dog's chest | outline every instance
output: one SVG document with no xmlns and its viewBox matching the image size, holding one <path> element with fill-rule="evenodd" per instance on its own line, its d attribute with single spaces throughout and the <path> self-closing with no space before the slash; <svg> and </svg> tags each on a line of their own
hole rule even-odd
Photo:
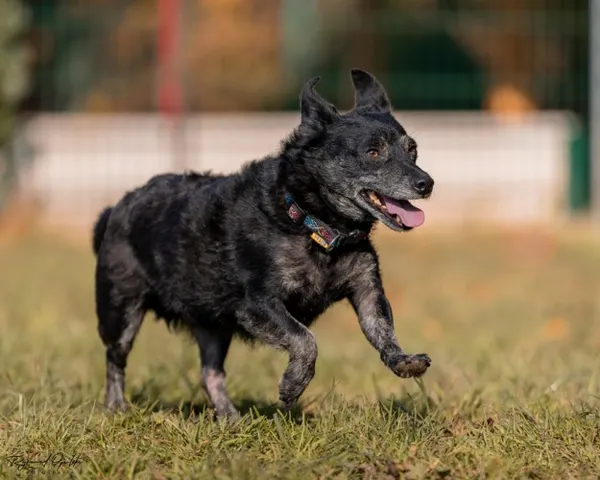
<svg viewBox="0 0 600 480">
<path fill-rule="evenodd" d="M 282 250 L 277 259 L 277 276 L 276 281 L 283 300 L 290 311 L 296 318 L 304 323 L 309 323 L 332 303 L 340 299 L 342 295 L 341 290 L 336 279 L 336 266 L 334 261 L 318 252 L 311 252 L 290 246 Z"/>
<path fill-rule="evenodd" d="M 328 288 L 330 282 L 331 272 L 331 268 L 327 265 L 320 264 L 309 257 L 300 255 L 296 256 L 290 256 L 279 259 L 278 279 L 281 290 L 286 293 L 293 294 L 302 292 L 307 296 L 319 295 L 324 293 Z"/>
</svg>

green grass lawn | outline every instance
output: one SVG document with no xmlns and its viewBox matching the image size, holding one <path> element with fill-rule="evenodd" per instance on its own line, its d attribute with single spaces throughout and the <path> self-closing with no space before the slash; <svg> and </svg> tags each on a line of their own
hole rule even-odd
<svg viewBox="0 0 600 480">
<path fill-rule="evenodd" d="M 380 363 L 377 352 L 364 340 L 350 306 L 342 303 L 326 313 L 314 328 L 320 348 L 316 377 L 302 398 L 299 410 L 289 417 L 277 412 L 277 385 L 286 363 L 285 355 L 265 347 L 254 349 L 235 343 L 227 362 L 229 391 L 244 415 L 244 421 L 231 425 L 214 421 L 199 385 L 199 361 L 196 346 L 184 336 L 172 333 L 148 316 L 129 359 L 127 394 L 136 406 L 126 414 L 108 415 L 101 406 L 104 383 L 104 352 L 97 333 L 93 304 L 93 258 L 90 252 L 40 235 L 0 248 L 0 477 L 61 478 L 294 478 L 598 478 L 600 463 L 600 247 L 591 237 L 556 237 L 539 234 L 414 234 L 377 236 L 386 291 L 392 304 L 400 344 L 410 353 L 428 352 L 434 362 L 421 383 L 397 378 Z"/>
</svg>

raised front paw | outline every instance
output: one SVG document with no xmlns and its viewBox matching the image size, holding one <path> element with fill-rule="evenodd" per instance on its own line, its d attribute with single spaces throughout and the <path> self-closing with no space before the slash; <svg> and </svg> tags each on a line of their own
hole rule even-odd
<svg viewBox="0 0 600 480">
<path fill-rule="evenodd" d="M 423 354 L 409 355 L 407 354 L 395 359 L 394 365 L 389 366 L 395 374 L 403 378 L 418 377 L 423 375 L 431 364 L 431 360 L 427 354 Z"/>
</svg>

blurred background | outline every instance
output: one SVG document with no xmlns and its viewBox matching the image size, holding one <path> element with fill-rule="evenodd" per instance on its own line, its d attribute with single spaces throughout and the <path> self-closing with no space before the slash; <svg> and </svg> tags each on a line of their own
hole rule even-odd
<svg viewBox="0 0 600 480">
<path fill-rule="evenodd" d="M 320 93 L 343 110 L 353 107 L 349 68 L 358 67 L 373 72 L 387 88 L 399 120 L 420 144 L 420 163 L 436 179 L 436 192 L 425 208 L 431 228 L 477 223 L 506 224 L 550 224 L 574 218 L 588 218 L 592 212 L 593 93 L 589 80 L 595 67 L 590 37 L 593 11 L 586 0 L 0 0 L 0 214 L 6 219 L 14 205 L 26 205 L 38 221 L 63 225 L 75 231 L 88 229 L 100 209 L 156 173 L 189 169 L 230 172 L 277 149 L 280 141 L 298 122 L 298 91 L 310 76 L 321 75 Z M 22 221 L 26 216 L 22 209 L 11 217 Z"/>
<path fill-rule="evenodd" d="M 0 0 L 0 435 L 0 457 L 18 454 L 40 463 L 62 451 L 66 458 L 85 458 L 77 478 L 207 478 L 297 478 L 300 470 L 308 478 L 384 478 L 369 464 L 394 465 L 397 478 L 596 478 L 600 467 L 598 424 L 600 391 L 600 256 L 599 239 L 600 193 L 600 0 L 25 0 Z M 188 420 L 189 412 L 203 412 L 207 404 L 200 384 L 198 355 L 186 336 L 168 335 L 162 323 L 145 322 L 127 366 L 127 395 L 140 409 L 134 415 L 108 422 L 100 406 L 104 392 L 105 350 L 96 332 L 91 227 L 101 209 L 156 174 L 187 169 L 233 172 L 244 163 L 273 152 L 299 122 L 298 97 L 302 83 L 319 74 L 318 92 L 343 110 L 352 108 L 351 67 L 371 70 L 387 88 L 398 119 L 419 144 L 419 163 L 437 182 L 433 196 L 422 205 L 428 221 L 417 231 L 400 236 L 382 227 L 374 234 L 384 283 L 401 344 L 408 352 L 427 352 L 434 361 L 422 384 L 399 380 L 387 370 L 362 334 L 352 307 L 341 301 L 314 328 L 320 347 L 315 379 L 301 400 L 308 421 L 301 426 L 269 420 L 277 405 L 277 385 L 287 360 L 281 352 L 235 344 L 227 361 L 227 384 L 237 406 L 267 415 L 267 421 L 232 431 Z"/>
</svg>

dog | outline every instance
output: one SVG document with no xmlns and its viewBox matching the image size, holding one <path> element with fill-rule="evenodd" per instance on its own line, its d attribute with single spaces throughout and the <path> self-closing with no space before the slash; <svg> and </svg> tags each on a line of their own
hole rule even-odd
<svg viewBox="0 0 600 480">
<path fill-rule="evenodd" d="M 93 247 L 96 256 L 95 293 L 99 335 L 106 349 L 106 405 L 111 411 L 128 409 L 124 393 L 127 358 L 147 311 L 152 311 L 170 327 L 186 329 L 199 345 L 203 386 L 218 418 L 239 418 L 239 414 L 226 392 L 224 362 L 233 337 L 261 342 L 287 352 L 290 360 L 278 386 L 282 410 L 292 409 L 314 376 L 318 345 L 309 327 L 330 305 L 347 298 L 356 312 L 363 333 L 379 354 L 381 360 L 397 377 L 421 377 L 432 362 L 427 354 L 410 355 L 401 348 L 395 336 L 392 313 L 382 285 L 377 254 L 369 238 L 376 221 L 399 233 L 422 225 L 425 214 L 409 201 L 430 197 L 435 181 L 417 165 L 417 143 L 394 118 L 387 92 L 373 74 L 354 68 L 350 75 L 355 89 L 355 107 L 343 114 L 314 90 L 320 76 L 309 80 L 300 91 L 300 123 L 281 146 L 279 153 L 247 164 L 233 175 L 187 173 L 156 175 L 144 185 L 125 194 L 116 205 L 103 211 L 94 226 Z"/>
</svg>

